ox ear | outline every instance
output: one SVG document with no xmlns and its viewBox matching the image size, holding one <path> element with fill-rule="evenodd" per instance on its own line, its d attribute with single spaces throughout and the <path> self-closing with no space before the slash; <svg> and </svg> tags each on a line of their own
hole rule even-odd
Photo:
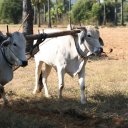
<svg viewBox="0 0 128 128">
<path fill-rule="evenodd" d="M 8 38 L 8 39 L 3 41 L 1 45 L 5 47 L 7 47 L 10 43 L 10 38 Z"/>
<path fill-rule="evenodd" d="M 80 43 L 81 45 L 84 41 L 87 34 L 87 29 L 85 28 L 83 29 L 82 30 L 80 36 Z"/>
<path fill-rule="evenodd" d="M 99 41 L 101 46 L 104 46 L 104 43 L 101 37 L 99 37 Z"/>
</svg>

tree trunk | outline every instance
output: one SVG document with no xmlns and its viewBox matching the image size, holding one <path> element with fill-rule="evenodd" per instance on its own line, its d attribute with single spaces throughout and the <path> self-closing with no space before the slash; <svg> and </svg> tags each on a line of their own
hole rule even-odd
<svg viewBox="0 0 128 128">
<path fill-rule="evenodd" d="M 51 28 L 51 20 L 50 7 L 50 0 L 48 0 L 48 28 Z"/>
<path fill-rule="evenodd" d="M 66 13 L 66 5 L 64 4 L 66 4 L 65 0 L 63 0 L 63 1 L 64 13 Z"/>
<path fill-rule="evenodd" d="M 117 26 L 117 0 L 115 0 L 115 26 Z"/>
<path fill-rule="evenodd" d="M 37 13 L 35 5 L 34 8 L 34 24 L 37 24 Z"/>
<path fill-rule="evenodd" d="M 103 24 L 106 25 L 106 7 L 105 0 L 103 4 L 104 12 L 103 10 L 104 14 L 103 19 Z"/>
<path fill-rule="evenodd" d="M 121 25 L 124 25 L 124 21 L 123 12 L 123 1 L 125 0 L 121 0 Z"/>
<path fill-rule="evenodd" d="M 56 0 L 56 23 L 58 23 L 58 0 Z"/>
<path fill-rule="evenodd" d="M 25 19 L 25 17 L 29 14 L 28 18 L 26 20 L 23 24 L 23 32 L 27 34 L 33 34 L 33 10 L 31 4 L 31 0 L 23 0 L 23 19 Z M 27 41 L 26 48 L 26 52 L 29 53 L 30 53 L 30 51 L 33 45 L 33 41 Z"/>
<path fill-rule="evenodd" d="M 70 28 L 72 28 L 71 25 L 71 0 L 69 0 L 69 22 Z"/>
<path fill-rule="evenodd" d="M 37 6 L 38 12 L 38 27 L 42 26 L 41 25 L 40 20 L 40 4 L 39 2 Z"/>
<path fill-rule="evenodd" d="M 45 24 L 46 22 L 46 8 L 44 3 L 43 5 L 43 20 Z"/>
</svg>

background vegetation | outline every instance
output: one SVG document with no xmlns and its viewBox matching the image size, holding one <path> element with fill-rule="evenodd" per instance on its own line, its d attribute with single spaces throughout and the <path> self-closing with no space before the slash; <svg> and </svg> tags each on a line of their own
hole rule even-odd
<svg viewBox="0 0 128 128">
<path fill-rule="evenodd" d="M 71 19 L 72 23 L 87 24 L 99 24 L 97 25 L 109 24 L 113 25 L 122 24 L 121 18 L 122 12 L 123 11 L 123 24 L 124 22 L 126 24 L 128 20 L 128 1 L 125 0 L 104 0 L 104 3 L 100 2 L 100 0 L 78 0 L 75 2 L 72 0 L 49 0 L 50 2 L 50 10 L 51 20 L 50 18 L 52 24 L 65 24 L 69 23 L 69 17 L 71 17 Z M 1 0 L 0 3 L 0 23 L 12 23 L 16 24 L 21 22 L 22 20 L 22 0 Z M 31 0 L 32 2 L 34 13 L 34 24 L 38 24 L 39 26 L 42 24 L 46 24 L 50 21 L 48 21 L 49 17 L 48 8 L 48 1 L 46 0 Z M 123 1 L 123 10 L 122 10 L 121 11 L 122 2 Z M 71 9 L 70 6 L 70 1 L 71 3 Z"/>
<path fill-rule="evenodd" d="M 22 1 L 20 0 L 1 0 L 0 3 L 0 19 L 1 23 L 12 23 L 17 24 L 21 22 L 22 18 Z"/>
</svg>

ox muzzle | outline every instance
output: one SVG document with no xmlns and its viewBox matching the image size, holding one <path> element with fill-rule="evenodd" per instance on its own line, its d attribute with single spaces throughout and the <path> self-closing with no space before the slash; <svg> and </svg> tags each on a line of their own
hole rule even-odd
<svg viewBox="0 0 128 128">
<path fill-rule="evenodd" d="M 101 46 L 100 48 L 96 48 L 93 53 L 89 52 L 88 52 L 87 56 L 89 57 L 94 56 L 101 56 L 102 53 L 104 53 L 103 48 Z"/>
<path fill-rule="evenodd" d="M 94 54 L 97 56 L 100 56 L 103 52 L 103 48 L 102 47 L 98 48 L 95 52 L 94 50 Z"/>
</svg>

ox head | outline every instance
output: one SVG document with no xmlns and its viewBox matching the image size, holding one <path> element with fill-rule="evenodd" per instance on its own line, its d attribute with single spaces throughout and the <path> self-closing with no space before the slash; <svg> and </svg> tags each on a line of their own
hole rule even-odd
<svg viewBox="0 0 128 128">
<path fill-rule="evenodd" d="M 25 53 L 26 45 L 26 41 L 23 35 L 24 34 L 22 34 L 18 32 L 13 32 L 15 33 L 10 34 L 7 39 L 3 41 L 2 46 L 4 49 L 4 53 L 6 58 L 10 64 L 24 67 L 25 66 L 26 66 L 28 62 L 27 63 L 27 59 Z"/>
<path fill-rule="evenodd" d="M 102 49 L 103 45 L 103 42 L 101 42 L 101 38 L 99 36 L 99 31 L 95 28 L 91 26 L 90 26 L 86 28 L 83 28 L 80 34 L 80 36 L 79 41 L 81 45 L 83 44 L 86 48 L 88 51 L 87 56 L 94 55 L 101 55 L 102 51 L 103 53 L 103 47 Z"/>
</svg>

